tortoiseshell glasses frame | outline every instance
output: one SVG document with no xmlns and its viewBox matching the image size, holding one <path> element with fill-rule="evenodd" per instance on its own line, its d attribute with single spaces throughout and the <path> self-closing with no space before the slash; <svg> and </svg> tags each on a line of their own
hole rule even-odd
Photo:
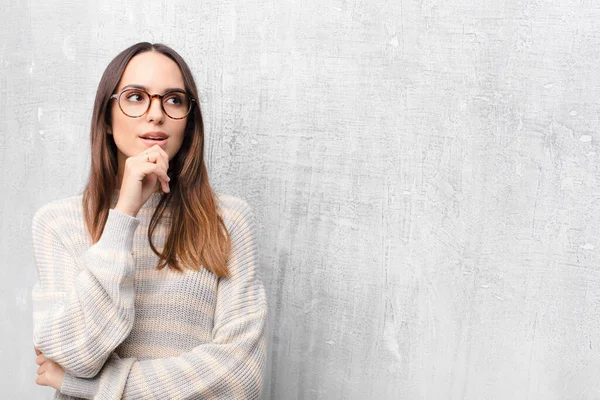
<svg viewBox="0 0 600 400">
<path fill-rule="evenodd" d="M 162 110 L 169 118 L 176 120 L 182 119 L 187 117 L 191 111 L 194 105 L 198 101 L 182 90 L 172 90 L 167 92 L 162 95 L 158 94 L 149 94 L 145 89 L 126 87 L 118 93 L 111 95 L 109 99 L 116 99 L 120 109 L 126 116 L 133 118 L 139 118 L 146 114 L 150 108 L 154 98 L 159 98 Z M 123 94 L 143 96 L 143 104 L 135 104 L 124 107 L 122 103 Z M 182 97 L 175 96 L 178 95 L 182 95 L 188 100 L 187 109 L 184 110 L 175 103 L 172 108 L 169 103 L 166 108 L 164 102 L 174 98 L 182 102 Z M 166 109 L 171 109 L 171 113 Z M 143 105 L 147 102 L 147 106 Z M 136 112 L 132 112 L 135 108 Z M 184 113 L 182 117 L 180 113 Z M 176 115 L 170 115 L 174 113 Z M 180 105 L 185 106 L 185 104 Z"/>
</svg>

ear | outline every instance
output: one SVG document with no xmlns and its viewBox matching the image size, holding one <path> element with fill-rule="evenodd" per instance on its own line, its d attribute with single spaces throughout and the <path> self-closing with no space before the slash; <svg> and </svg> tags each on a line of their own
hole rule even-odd
<svg viewBox="0 0 600 400">
<path fill-rule="evenodd" d="M 104 119 L 104 124 L 106 128 L 106 132 L 108 135 L 112 135 L 113 134 L 112 129 L 112 122 L 110 112 L 107 112 Z"/>
</svg>

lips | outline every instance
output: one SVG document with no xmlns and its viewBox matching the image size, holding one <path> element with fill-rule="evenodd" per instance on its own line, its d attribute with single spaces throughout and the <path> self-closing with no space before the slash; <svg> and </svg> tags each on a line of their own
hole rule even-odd
<svg viewBox="0 0 600 400">
<path fill-rule="evenodd" d="M 146 148 L 149 148 L 157 145 L 164 149 L 165 149 L 168 141 L 168 135 L 162 132 L 151 132 L 138 136 Z M 158 139 L 151 139 L 156 138 Z"/>
<path fill-rule="evenodd" d="M 168 138 L 168 136 L 165 132 L 148 132 L 144 134 L 139 136 L 141 138 L 145 140 L 152 140 L 158 142 Z"/>
</svg>

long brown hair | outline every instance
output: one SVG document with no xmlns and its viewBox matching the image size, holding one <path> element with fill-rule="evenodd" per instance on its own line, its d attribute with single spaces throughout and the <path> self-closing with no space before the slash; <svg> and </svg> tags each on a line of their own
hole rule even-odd
<svg viewBox="0 0 600 400">
<path fill-rule="evenodd" d="M 218 214 L 214 191 L 210 185 L 204 158 L 204 127 L 196 85 L 189 67 L 178 53 L 166 45 L 140 42 L 124 50 L 111 61 L 104 72 L 97 89 L 90 132 L 91 150 L 91 168 L 88 182 L 83 194 L 83 206 L 85 222 L 93 244 L 100 239 L 108 217 L 112 196 L 117 186 L 118 163 L 117 148 L 112 136 L 106 133 L 111 124 L 110 97 L 116 89 L 128 62 L 136 55 L 148 51 L 156 51 L 172 59 L 179 67 L 183 76 L 185 89 L 197 102 L 188 118 L 181 148 L 169 163 L 170 192 L 163 194 L 151 219 L 148 230 L 148 240 L 153 252 L 159 256 L 158 270 L 168 266 L 179 272 L 184 272 L 177 259 L 187 268 L 197 270 L 202 266 L 219 277 L 229 277 L 227 263 L 231 247 L 230 236 L 222 217 Z M 152 241 L 153 232 L 168 208 L 171 213 L 169 233 L 162 253 L 158 251 Z"/>
</svg>

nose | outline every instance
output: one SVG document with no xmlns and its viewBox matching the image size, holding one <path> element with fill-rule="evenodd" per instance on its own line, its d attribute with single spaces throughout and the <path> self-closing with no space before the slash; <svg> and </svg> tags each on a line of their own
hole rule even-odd
<svg viewBox="0 0 600 400">
<path fill-rule="evenodd" d="M 164 120 L 165 116 L 164 112 L 162 108 L 162 99 L 157 95 L 155 95 L 150 97 L 150 105 L 147 114 L 148 118 L 156 121 L 160 121 Z"/>
</svg>

